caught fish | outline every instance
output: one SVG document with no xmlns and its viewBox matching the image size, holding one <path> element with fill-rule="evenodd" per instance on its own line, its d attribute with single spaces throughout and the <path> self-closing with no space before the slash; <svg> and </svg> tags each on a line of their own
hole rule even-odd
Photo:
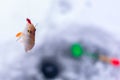
<svg viewBox="0 0 120 80">
<path fill-rule="evenodd" d="M 33 48 L 35 44 L 35 33 L 36 29 L 34 25 L 32 24 L 30 19 L 27 18 L 26 20 L 27 22 L 26 27 L 23 32 L 20 32 L 16 34 L 16 36 L 18 39 L 16 40 L 18 40 L 22 43 L 23 43 L 26 53 L 27 52 Z"/>
</svg>

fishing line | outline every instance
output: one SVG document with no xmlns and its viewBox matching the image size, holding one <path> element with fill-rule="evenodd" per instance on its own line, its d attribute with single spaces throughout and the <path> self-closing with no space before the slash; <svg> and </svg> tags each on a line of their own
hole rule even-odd
<svg viewBox="0 0 120 80">
<path fill-rule="evenodd" d="M 72 56 L 76 58 L 80 58 L 80 57 L 85 55 L 86 56 L 93 58 L 91 59 L 96 59 L 107 63 L 117 67 L 120 66 L 120 60 L 116 58 L 111 58 L 104 55 L 99 54 L 96 52 L 97 53 L 93 53 L 85 52 L 83 47 L 78 43 L 74 43 L 71 47 L 71 50 Z"/>
</svg>

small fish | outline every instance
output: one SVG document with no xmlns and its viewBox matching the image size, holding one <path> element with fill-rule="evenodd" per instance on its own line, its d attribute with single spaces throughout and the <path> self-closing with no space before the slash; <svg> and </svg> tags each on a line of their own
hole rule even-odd
<svg viewBox="0 0 120 80">
<path fill-rule="evenodd" d="M 34 25 L 32 24 L 30 19 L 27 18 L 26 20 L 27 22 L 26 27 L 23 32 L 20 32 L 16 34 L 16 37 L 19 39 L 16 39 L 23 43 L 26 53 L 27 52 L 33 48 L 35 43 L 35 33 L 36 29 Z"/>
</svg>

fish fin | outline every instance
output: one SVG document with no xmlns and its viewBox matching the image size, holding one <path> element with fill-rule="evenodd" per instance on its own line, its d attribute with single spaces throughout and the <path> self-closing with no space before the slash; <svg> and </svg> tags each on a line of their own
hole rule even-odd
<svg viewBox="0 0 120 80">
<path fill-rule="evenodd" d="M 24 41 L 20 38 L 22 37 L 19 38 L 15 41 L 18 41 L 22 44 L 20 45 L 24 45 Z"/>
<path fill-rule="evenodd" d="M 21 38 L 20 36 L 16 41 L 20 40 Z"/>
<path fill-rule="evenodd" d="M 22 39 L 21 41 L 22 36 L 21 36 L 15 41 L 19 41 L 22 42 Z"/>
<path fill-rule="evenodd" d="M 26 18 L 26 21 L 30 24 L 31 24 L 31 20 L 28 18 Z"/>
<path fill-rule="evenodd" d="M 16 34 L 16 37 L 20 37 L 24 34 L 21 32 L 20 32 Z"/>
</svg>

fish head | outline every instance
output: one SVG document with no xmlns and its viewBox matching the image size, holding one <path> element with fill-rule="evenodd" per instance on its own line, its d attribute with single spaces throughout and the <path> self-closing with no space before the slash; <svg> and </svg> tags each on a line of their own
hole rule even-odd
<svg viewBox="0 0 120 80">
<path fill-rule="evenodd" d="M 33 35 L 31 34 L 35 35 L 36 28 L 35 27 L 31 22 L 31 20 L 27 18 L 26 20 L 27 22 L 26 28 L 27 26 L 26 30 L 29 35 Z"/>
</svg>

